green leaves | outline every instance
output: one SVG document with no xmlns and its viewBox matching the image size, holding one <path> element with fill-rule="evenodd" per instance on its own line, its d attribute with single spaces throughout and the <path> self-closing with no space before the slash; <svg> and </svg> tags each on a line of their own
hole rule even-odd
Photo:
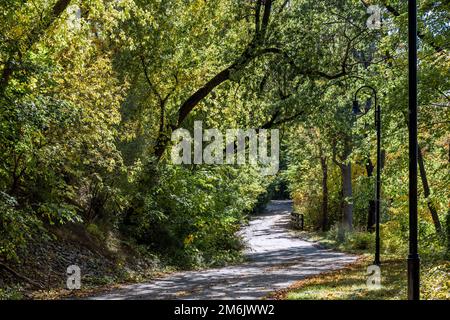
<svg viewBox="0 0 450 320">
<path fill-rule="evenodd" d="M 4 257 L 7 259 L 18 259 L 17 253 L 19 249 L 24 249 L 28 241 L 34 236 L 38 234 L 38 231 L 42 231 L 42 225 L 35 215 L 31 214 L 25 210 L 18 209 L 18 204 L 15 198 L 3 192 L 0 192 L 0 257 Z M 42 238 L 45 234 L 41 234 Z"/>
<path fill-rule="evenodd" d="M 42 217 L 52 225 L 57 224 L 61 225 L 68 222 L 77 223 L 81 223 L 82 221 L 81 217 L 77 214 L 77 208 L 73 206 L 67 204 L 43 203 L 37 211 Z"/>
<path fill-rule="evenodd" d="M 384 219 L 404 222 L 407 172 L 406 144 L 407 56 L 405 4 L 389 1 L 382 30 L 370 31 L 366 29 L 367 12 L 359 0 L 345 1 L 274 1 L 264 35 L 260 28 L 266 3 L 262 4 L 258 23 L 256 1 L 214 0 L 169 0 L 71 1 L 71 7 L 54 18 L 50 14 L 56 1 L 0 1 L 0 64 L 4 93 L 0 97 L 0 191 L 15 198 L 17 204 L 4 204 L 4 240 L 19 234 L 18 221 L 31 227 L 38 219 L 56 224 L 69 222 L 104 225 L 108 228 L 116 228 L 154 249 L 192 258 L 192 263 L 208 263 L 226 257 L 237 247 L 233 233 L 268 185 L 253 169 L 245 167 L 181 167 L 169 165 L 164 157 L 156 164 L 158 143 L 167 141 L 180 118 L 180 109 L 188 101 L 196 102 L 181 112 L 186 128 L 195 120 L 203 120 L 208 126 L 221 129 L 275 127 L 283 131 L 283 146 L 289 169 L 284 173 L 296 202 L 318 222 L 321 204 L 320 158 L 326 158 L 329 169 L 331 223 L 339 220 L 342 200 L 339 165 L 353 163 L 354 198 L 356 225 L 364 227 L 368 202 L 373 192 L 373 180 L 365 177 L 367 159 L 374 159 L 373 113 L 356 122 L 350 113 L 353 94 L 361 85 L 369 84 L 377 89 L 383 112 L 383 147 L 388 154 L 383 179 Z M 427 200 L 432 201 L 442 218 L 448 202 L 448 125 L 449 59 L 446 51 L 448 4 L 429 0 L 421 2 L 420 93 L 420 139 L 431 188 L 430 196 L 421 202 L 422 217 L 427 222 Z M 15 252 L 16 245 L 7 247 L 3 241 L 4 252 Z M 22 234 L 15 244 L 25 243 Z"/>
</svg>

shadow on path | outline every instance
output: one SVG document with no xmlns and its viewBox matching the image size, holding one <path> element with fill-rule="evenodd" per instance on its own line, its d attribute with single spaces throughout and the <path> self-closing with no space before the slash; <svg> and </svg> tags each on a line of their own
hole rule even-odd
<svg viewBox="0 0 450 320">
<path fill-rule="evenodd" d="M 177 272 L 150 282 L 128 285 L 114 291 L 94 297 L 93 299 L 254 299 L 263 298 L 273 291 L 286 288 L 304 277 L 342 268 L 346 265 L 355 261 L 358 257 L 315 247 L 312 243 L 296 238 L 289 229 L 292 201 L 280 200 L 270 202 L 265 211 L 251 219 L 250 224 L 239 232 L 246 244 L 245 254 L 247 258 L 247 262 L 240 265 L 221 268 L 198 271 Z"/>
</svg>

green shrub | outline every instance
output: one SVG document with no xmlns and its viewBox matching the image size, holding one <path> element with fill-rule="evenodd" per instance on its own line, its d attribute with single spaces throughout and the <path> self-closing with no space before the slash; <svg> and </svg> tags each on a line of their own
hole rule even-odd
<svg viewBox="0 0 450 320">
<path fill-rule="evenodd" d="M 373 248 L 374 248 L 375 237 L 374 234 L 373 234 L 366 232 L 355 232 L 350 234 L 347 241 L 351 249 L 358 250 L 369 250 Z"/>
<path fill-rule="evenodd" d="M 106 239 L 106 235 L 100 228 L 97 224 L 91 223 L 87 225 L 86 230 L 93 236 L 102 241 L 105 241 Z"/>
<path fill-rule="evenodd" d="M 14 286 L 8 286 L 4 288 L 0 288 L 0 300 L 22 300 L 24 297 L 22 291 L 23 293 L 23 288 L 20 286 L 16 285 Z"/>
<path fill-rule="evenodd" d="M 258 196 L 264 192 L 269 179 L 263 179 L 251 166 L 236 168 L 226 166 L 218 167 L 212 166 L 194 170 L 184 166 L 160 165 L 153 174 L 158 177 L 157 182 L 151 187 L 141 188 L 135 199 L 133 209 L 126 217 L 121 231 L 134 238 L 138 244 L 144 245 L 158 253 L 167 257 L 173 263 L 184 268 L 202 266 L 219 265 L 225 262 L 235 261 L 239 256 L 238 252 L 241 247 L 236 234 L 246 217 L 246 213 L 251 213 L 257 202 Z"/>
<path fill-rule="evenodd" d="M 16 199 L 3 192 L 0 192 L 0 257 L 4 257 L 7 259 L 17 259 L 17 253 L 18 249 L 23 248 L 36 232 L 40 231 L 43 232 L 41 221 L 37 218 L 31 210 L 18 209 Z"/>
<path fill-rule="evenodd" d="M 391 254 L 395 256 L 406 256 L 408 251 L 408 229 L 404 227 L 407 221 L 399 220 L 395 219 L 387 222 L 380 225 L 380 229 L 382 245 L 382 251 L 387 254 Z"/>
</svg>

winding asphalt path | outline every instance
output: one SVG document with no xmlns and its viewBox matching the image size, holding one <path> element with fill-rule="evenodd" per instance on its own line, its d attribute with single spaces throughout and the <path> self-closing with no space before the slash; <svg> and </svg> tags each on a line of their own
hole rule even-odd
<svg viewBox="0 0 450 320">
<path fill-rule="evenodd" d="M 248 261 L 240 265 L 221 268 L 198 271 L 177 272 L 150 282 L 127 285 L 113 291 L 94 297 L 93 299 L 187 299 L 260 299 L 277 290 L 287 288 L 295 282 L 305 277 L 341 268 L 355 261 L 357 257 L 320 248 L 312 243 L 300 239 L 294 235 L 290 229 L 290 214 L 292 207 L 292 201 L 271 201 L 267 207 L 265 212 L 252 218 L 249 225 L 240 232 L 247 246 L 245 253 Z"/>
</svg>

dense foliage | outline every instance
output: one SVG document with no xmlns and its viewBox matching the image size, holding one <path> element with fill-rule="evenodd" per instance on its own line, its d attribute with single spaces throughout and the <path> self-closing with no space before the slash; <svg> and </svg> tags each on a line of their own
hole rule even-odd
<svg viewBox="0 0 450 320">
<path fill-rule="evenodd" d="M 170 135 L 177 127 L 192 130 L 194 120 L 202 120 L 208 128 L 277 128 L 281 130 L 283 162 L 286 168 L 282 174 L 300 211 L 307 215 L 307 224 L 313 228 L 370 231 L 373 225 L 374 144 L 373 109 L 356 121 L 351 114 L 352 95 L 362 85 L 369 84 L 377 89 L 383 115 L 383 148 L 385 152 L 382 217 L 385 245 L 403 249 L 407 236 L 407 66 L 406 1 L 210 0 L 0 0 L 0 7 L 0 256 L 6 260 L 14 259 L 18 248 L 26 245 L 28 239 L 42 235 L 47 225 L 82 224 L 95 233 L 119 232 L 124 240 L 143 245 L 148 249 L 171 257 L 174 263 L 190 266 L 221 263 L 235 258 L 240 245 L 235 233 L 265 194 L 273 178 L 263 177 L 251 166 L 172 165 L 170 161 Z M 449 109 L 448 2 L 422 0 L 420 6 L 420 144 L 422 189 L 420 196 L 421 237 L 440 250 L 449 234 L 448 194 L 449 176 Z M 383 24 L 381 29 L 367 29 L 367 7 L 376 3 L 382 8 Z M 358 99 L 374 104 L 365 90 Z"/>
</svg>

